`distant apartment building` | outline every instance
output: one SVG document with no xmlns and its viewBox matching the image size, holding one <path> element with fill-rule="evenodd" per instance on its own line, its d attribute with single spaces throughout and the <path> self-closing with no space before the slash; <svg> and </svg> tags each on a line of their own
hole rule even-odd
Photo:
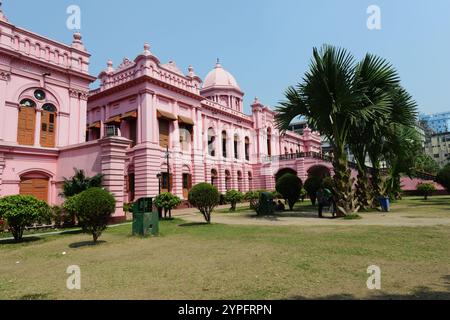
<svg viewBox="0 0 450 320">
<path fill-rule="evenodd" d="M 431 114 L 429 115 L 421 114 L 419 117 L 420 122 L 424 123 L 426 126 L 436 133 L 442 133 L 449 132 L 450 130 L 450 112 L 444 112 L 442 113 Z"/>
<path fill-rule="evenodd" d="M 425 145 L 425 150 L 426 154 L 430 155 L 440 166 L 444 166 L 450 162 L 450 132 L 444 132 L 442 133 L 436 133 L 427 138 Z"/>
</svg>

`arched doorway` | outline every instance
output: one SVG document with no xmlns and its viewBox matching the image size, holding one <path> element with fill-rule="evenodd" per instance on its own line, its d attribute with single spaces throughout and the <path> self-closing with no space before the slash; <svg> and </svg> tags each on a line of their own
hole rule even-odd
<svg viewBox="0 0 450 320">
<path fill-rule="evenodd" d="M 47 202 L 49 201 L 49 176 L 39 173 L 30 173 L 20 177 L 19 194 L 22 195 L 26 195 L 33 196 L 40 200 Z"/>
<path fill-rule="evenodd" d="M 289 174 L 297 175 L 297 172 L 294 170 L 290 168 L 282 168 L 284 169 L 280 169 L 277 173 L 275 177 L 277 182 L 283 175 L 290 173 Z"/>
</svg>

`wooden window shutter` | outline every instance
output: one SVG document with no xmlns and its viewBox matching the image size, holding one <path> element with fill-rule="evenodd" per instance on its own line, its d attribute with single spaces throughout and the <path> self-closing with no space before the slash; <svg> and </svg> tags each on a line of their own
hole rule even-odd
<svg viewBox="0 0 450 320">
<path fill-rule="evenodd" d="M 169 146 L 169 123 L 167 120 L 161 119 L 159 121 L 159 134 L 160 146 L 165 148 Z"/>
<path fill-rule="evenodd" d="M 19 111 L 18 124 L 18 134 L 17 141 L 18 139 L 18 144 L 23 145 L 34 145 L 35 130 L 36 112 L 34 108 L 26 107 L 21 107 Z"/>
<path fill-rule="evenodd" d="M 55 142 L 56 120 L 56 114 L 52 112 L 44 111 L 42 111 L 41 118 L 41 129 L 40 144 L 42 147 L 46 147 L 51 148 L 55 147 Z"/>
<path fill-rule="evenodd" d="M 192 187 L 192 176 L 190 173 L 188 176 L 188 188 L 191 189 Z"/>
</svg>

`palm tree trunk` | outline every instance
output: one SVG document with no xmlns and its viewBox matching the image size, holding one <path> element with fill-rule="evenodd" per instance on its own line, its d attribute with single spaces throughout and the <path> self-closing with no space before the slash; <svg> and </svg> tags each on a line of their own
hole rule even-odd
<svg viewBox="0 0 450 320">
<path fill-rule="evenodd" d="M 365 210 L 366 210 L 371 207 L 372 203 L 372 199 L 373 199 L 370 193 L 369 182 L 367 174 L 367 172 L 359 169 L 358 172 L 356 187 L 355 195 L 359 205 L 360 209 Z"/>
<path fill-rule="evenodd" d="M 337 217 L 343 217 L 351 213 L 355 212 L 354 193 L 352 189 L 353 182 L 351 178 L 351 171 L 348 166 L 347 155 L 342 147 L 340 151 L 337 147 L 334 152 L 335 156 L 333 163 L 334 170 L 335 174 L 334 178 L 335 186 L 335 191 L 337 210 Z"/>
</svg>

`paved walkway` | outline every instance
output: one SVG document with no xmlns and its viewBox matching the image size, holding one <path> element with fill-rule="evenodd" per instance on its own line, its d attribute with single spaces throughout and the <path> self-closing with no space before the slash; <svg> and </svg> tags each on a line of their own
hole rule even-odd
<svg viewBox="0 0 450 320">
<path fill-rule="evenodd" d="M 306 211 L 289 213 L 291 212 L 280 213 L 275 216 L 265 217 L 256 217 L 255 214 L 246 211 L 239 213 L 212 213 L 212 222 L 216 223 L 232 225 L 250 225 L 273 226 L 352 226 L 356 225 L 371 226 L 403 226 L 410 227 L 425 226 L 450 225 L 450 213 L 448 217 L 422 217 L 408 212 L 394 213 L 383 213 L 379 212 L 369 213 L 360 213 L 361 219 L 357 220 L 331 219 L 332 217 L 319 219 L 314 212 Z M 190 222 L 199 223 L 204 221 L 203 216 L 195 209 L 181 209 L 173 212 L 173 216 Z M 217 209 L 227 208 L 230 206 L 222 206 Z"/>
</svg>

